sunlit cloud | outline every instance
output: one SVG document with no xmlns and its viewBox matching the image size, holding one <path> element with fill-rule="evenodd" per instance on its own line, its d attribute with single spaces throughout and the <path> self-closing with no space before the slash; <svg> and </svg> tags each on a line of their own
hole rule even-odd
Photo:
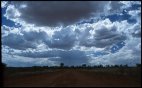
<svg viewBox="0 0 142 88">
<path fill-rule="evenodd" d="M 17 2 L 13 1 L 9 2 L 2 2 L 2 9 L 5 8 L 5 13 L 2 14 L 4 19 L 10 20 L 16 24 L 11 27 L 4 22 L 2 23 L 6 25 L 1 25 L 2 33 L 2 61 L 11 66 L 32 66 L 36 65 L 40 66 L 49 65 L 53 66 L 54 65 L 58 65 L 62 62 L 68 65 L 80 65 L 84 63 L 91 65 L 96 65 L 100 64 L 104 65 L 111 64 L 109 65 L 118 64 L 123 64 L 134 65 L 137 63 L 141 63 L 141 48 L 140 50 L 141 44 L 141 10 L 140 8 L 141 4 L 140 2 L 122 1 L 115 1 L 117 2 L 111 1 L 88 1 L 87 3 L 78 1 L 79 2 L 70 1 L 72 2 L 61 1 L 63 2 L 52 1 L 54 2 L 42 1 L 35 2 L 33 1 L 28 2 L 26 1 L 19 1 Z M 130 20 L 135 20 L 134 22 L 130 22 Z M 135 5 L 136 7 L 132 6 Z"/>
</svg>

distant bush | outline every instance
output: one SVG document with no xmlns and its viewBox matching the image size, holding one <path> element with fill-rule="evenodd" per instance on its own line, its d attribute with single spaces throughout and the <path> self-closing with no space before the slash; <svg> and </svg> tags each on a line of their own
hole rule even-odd
<svg viewBox="0 0 142 88">
<path fill-rule="evenodd" d="M 141 67 L 141 64 L 136 64 L 137 67 Z"/>
<path fill-rule="evenodd" d="M 82 67 L 85 68 L 86 66 L 86 64 L 82 64 Z"/>
<path fill-rule="evenodd" d="M 64 63 L 60 63 L 60 67 L 63 68 L 64 67 Z"/>
<path fill-rule="evenodd" d="M 5 63 L 1 63 L 1 65 L 2 69 L 6 68 L 7 65 Z"/>
</svg>

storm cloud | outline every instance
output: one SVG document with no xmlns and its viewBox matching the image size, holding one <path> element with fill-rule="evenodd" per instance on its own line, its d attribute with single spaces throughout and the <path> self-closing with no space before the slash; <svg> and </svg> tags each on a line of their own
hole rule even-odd
<svg viewBox="0 0 142 88">
<path fill-rule="evenodd" d="M 74 32 L 71 28 L 64 28 L 60 31 L 55 31 L 55 32 L 52 37 L 50 44 L 46 43 L 49 47 L 53 48 L 68 49 L 72 48 L 74 45 L 76 41 L 76 36 Z"/>
<path fill-rule="evenodd" d="M 77 50 L 63 51 L 65 50 L 48 50 L 50 51 L 36 52 L 25 52 L 19 53 L 16 55 L 27 57 L 36 58 L 34 59 L 43 58 L 48 58 L 52 61 L 57 61 L 59 63 L 65 63 L 65 65 L 70 65 L 68 66 L 75 65 L 82 65 L 84 63 L 88 63 L 88 58 L 85 54 L 85 52 Z"/>
<path fill-rule="evenodd" d="M 137 63 L 141 63 L 141 19 L 140 21 L 141 15 L 141 10 L 140 6 L 141 6 L 140 2 L 130 1 L 131 2 L 125 1 L 80 1 L 69 1 L 71 2 L 63 1 L 60 2 L 56 1 L 14 1 L 6 2 L 6 1 L 2 3 L 2 23 L 5 24 L 1 26 L 2 30 L 2 61 L 10 66 L 36 66 L 34 65 L 43 66 L 47 65 L 52 66 L 59 65 L 62 61 L 66 65 L 80 65 L 84 64 L 91 65 L 96 65 L 100 64 L 104 65 L 123 64 L 135 65 Z M 6 23 L 10 21 L 14 24 Z"/>
<path fill-rule="evenodd" d="M 11 32 L 2 38 L 2 44 L 10 47 L 11 48 L 22 50 L 26 50 L 26 49 L 30 48 L 34 49 L 37 48 L 38 44 L 43 43 L 41 42 L 46 41 L 44 39 L 46 38 L 47 40 L 48 36 L 45 32 L 41 31 L 38 32 L 34 31 L 27 32 L 25 31 L 19 31 L 21 32 L 16 33 L 18 32 L 13 33 Z"/>
<path fill-rule="evenodd" d="M 51 36 L 48 36 L 50 35 L 46 31 L 38 29 L 38 27 L 36 30 L 32 28 L 30 29 L 24 28 L 18 31 L 17 30 L 16 28 L 11 31 L 7 32 L 7 30 L 4 30 L 2 34 L 6 36 L 3 36 L 2 40 L 2 44 L 6 46 L 8 46 L 15 49 L 24 50 L 29 49 L 27 48 L 35 49 L 39 46 L 37 45 L 43 44 L 47 47 L 51 48 L 68 49 L 68 50 L 72 48 L 77 40 L 76 39 L 76 35 L 74 31 L 69 27 L 65 28 L 64 28 L 59 31 L 54 31 L 51 38 Z M 8 29 L 4 27 L 3 27 L 3 29 Z M 28 30 L 30 31 L 25 31 Z"/>
<path fill-rule="evenodd" d="M 118 32 L 119 28 L 115 25 L 114 24 L 116 23 L 112 23 L 109 19 L 104 19 L 106 20 L 100 21 L 98 22 L 88 29 L 86 29 L 85 33 L 87 34 L 83 37 L 80 37 L 83 39 L 80 39 L 80 45 L 87 46 L 85 47 L 90 47 L 94 46 L 100 48 L 105 48 L 119 42 L 126 40 L 127 36 L 122 32 Z"/>
<path fill-rule="evenodd" d="M 15 6 L 15 8 L 22 14 L 18 17 L 21 19 L 27 22 L 27 23 L 34 24 L 38 26 L 58 26 L 63 25 L 65 26 L 73 24 L 84 19 L 88 19 L 93 16 L 104 11 L 105 4 L 109 2 L 105 1 L 95 1 L 97 2 L 89 1 L 69 1 L 71 2 L 63 1 L 58 2 L 56 1 L 35 1 L 37 2 L 32 1 L 28 2 L 29 1 L 19 1 L 21 2 L 16 1 L 15 2 L 11 2 L 11 4 Z M 7 13 L 12 11 L 10 10 L 8 10 Z"/>
</svg>

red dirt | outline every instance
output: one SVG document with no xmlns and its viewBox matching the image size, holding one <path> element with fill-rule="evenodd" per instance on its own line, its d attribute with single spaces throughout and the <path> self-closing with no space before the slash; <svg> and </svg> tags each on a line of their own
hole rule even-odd
<svg viewBox="0 0 142 88">
<path fill-rule="evenodd" d="M 86 72 L 77 70 L 67 69 L 65 70 L 57 71 L 49 73 L 39 74 L 29 75 L 25 76 L 9 77 L 5 77 L 4 82 L 4 86 L 7 87 L 103 87 L 101 86 L 110 87 L 122 87 L 120 86 L 127 87 L 141 87 L 141 80 L 140 78 L 124 76 L 119 76 L 107 75 L 97 74 L 94 72 Z"/>
</svg>

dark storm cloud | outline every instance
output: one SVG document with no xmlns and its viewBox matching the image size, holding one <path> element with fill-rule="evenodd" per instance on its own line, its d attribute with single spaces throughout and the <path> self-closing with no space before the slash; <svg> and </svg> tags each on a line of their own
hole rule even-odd
<svg viewBox="0 0 142 88">
<path fill-rule="evenodd" d="M 141 22 L 139 19 L 141 11 L 138 9 L 134 10 L 128 8 L 133 6 L 131 6 L 131 2 L 125 2 L 121 3 L 116 1 L 110 3 L 107 1 L 85 1 L 87 2 L 79 1 L 75 2 L 75 1 L 68 2 L 64 1 L 59 2 L 55 1 L 49 1 L 51 2 L 45 1 L 12 1 L 6 5 L 6 13 L 2 15 L 16 24 L 18 23 L 22 26 L 8 27 L 2 25 L 2 54 L 3 52 L 2 58 L 3 62 L 4 62 L 10 66 L 30 66 L 37 65 L 41 66 L 46 65 L 59 65 L 62 61 L 66 65 L 80 65 L 85 63 L 86 65 L 93 64 L 91 65 L 100 64 L 104 65 L 107 64 L 134 64 L 141 61 L 141 48 L 140 50 L 141 45 L 140 41 L 141 37 L 141 28 L 140 24 Z M 134 19 L 137 21 L 130 23 L 128 19 Z M 117 44 L 122 42 L 126 43 L 122 46 L 118 45 Z M 58 26 L 52 31 L 52 26 Z M 78 21 L 82 21 L 83 22 L 77 25 Z M 114 54 L 111 50 L 111 48 L 114 48 Z M 59 24 L 64 25 L 60 28 Z M 45 27 L 49 25 L 51 27 Z M 127 13 L 129 15 L 124 15 Z M 30 24 L 35 24 L 33 26 Z"/>
<path fill-rule="evenodd" d="M 89 39 L 90 38 L 83 39 L 80 41 L 80 45 L 87 46 L 85 47 L 90 47 L 94 46 L 98 48 L 104 48 L 108 46 L 110 46 L 121 41 L 127 40 L 126 39 L 126 37 L 124 33 L 120 33 L 117 31 L 117 27 L 115 26 L 111 26 L 113 27 L 108 28 L 104 26 L 101 26 L 99 29 L 95 30 L 95 34 L 94 34 L 93 38 Z M 88 34 L 89 36 L 89 31 Z M 87 33 L 86 31 L 85 33 Z"/>
<path fill-rule="evenodd" d="M 37 48 L 38 44 L 39 44 L 43 41 L 46 41 L 43 39 L 48 38 L 48 36 L 45 32 L 41 31 L 40 32 L 32 31 L 28 32 L 24 31 L 20 33 L 22 33 L 23 34 L 9 33 L 6 37 L 5 35 L 2 39 L 2 44 L 10 47 L 11 48 L 22 50 L 26 50 L 28 48 L 32 48 L 33 49 Z"/>
<path fill-rule="evenodd" d="M 134 37 L 138 37 L 139 39 L 141 36 L 141 30 L 137 30 L 136 32 L 132 33 L 133 38 Z"/>
<path fill-rule="evenodd" d="M 85 63 L 88 64 L 88 58 L 83 51 L 76 50 L 72 50 L 70 51 L 62 52 L 61 57 L 61 58 L 60 62 L 64 62 L 66 66 L 67 65 L 81 65 Z"/>
<path fill-rule="evenodd" d="M 113 44 L 118 43 L 118 42 L 126 40 L 126 38 L 125 34 L 121 33 L 123 34 L 117 32 L 117 28 L 115 26 L 110 29 L 112 30 L 109 30 L 106 28 L 105 27 L 101 29 L 97 30 L 96 31 L 94 45 L 97 47 L 103 48 L 104 47 L 109 46 Z"/>
<path fill-rule="evenodd" d="M 26 42 L 23 36 L 18 34 L 9 34 L 9 35 L 2 38 L 2 44 L 10 47 L 10 48 L 19 49 L 23 50 L 29 48 L 35 48 L 36 46 L 34 43 Z"/>
<path fill-rule="evenodd" d="M 69 49 L 74 46 L 76 40 L 76 36 L 72 29 L 68 28 L 65 28 L 60 31 L 56 31 L 52 37 L 52 41 L 51 42 L 48 46 L 52 48 L 68 49 Z"/>
<path fill-rule="evenodd" d="M 109 11 L 114 11 L 119 12 L 120 9 L 123 4 L 118 1 L 111 1 L 110 7 L 111 5 L 111 10 Z"/>
<path fill-rule="evenodd" d="M 132 36 L 135 37 L 140 38 L 141 36 L 141 29 L 140 25 L 136 25 L 133 29 Z"/>
<path fill-rule="evenodd" d="M 55 57 L 59 56 L 59 52 L 55 50 L 51 50 L 51 51 L 37 52 L 31 52 L 29 51 L 20 53 L 17 55 L 21 56 L 35 58 L 44 58 Z M 61 52 L 61 51 L 60 50 L 60 52 Z"/>
<path fill-rule="evenodd" d="M 24 30 L 23 35 L 24 33 L 24 38 L 28 41 L 34 41 L 39 42 L 37 41 L 41 40 L 45 38 L 48 38 L 48 35 L 43 31 L 38 32 L 34 31 L 26 32 Z"/>
<path fill-rule="evenodd" d="M 84 63 L 87 63 L 88 60 L 84 52 L 77 50 L 64 51 L 60 50 L 52 50 L 48 51 L 36 52 L 25 52 L 17 54 L 17 55 L 26 57 L 37 58 L 48 58 L 53 61 L 55 61 L 53 60 L 60 62 L 58 63 L 62 62 L 66 64 L 67 65 L 80 65 Z M 57 57 L 59 58 L 56 58 Z"/>
<path fill-rule="evenodd" d="M 90 1 L 68 1 L 70 2 L 64 1 L 59 1 L 61 2 L 55 1 L 29 1 L 18 1 L 20 2 L 15 1 L 17 2 L 12 2 L 15 6 L 20 12 L 21 14 L 20 18 L 29 23 L 32 23 L 39 26 L 57 26 L 61 24 L 67 26 L 65 25 L 69 25 L 81 20 L 82 19 L 87 19 L 94 15 L 91 14 L 93 13 L 98 13 L 103 12 L 105 4 L 109 2 L 103 1 L 94 1 L 96 2 Z M 23 3 L 24 5 L 28 5 L 26 6 L 28 7 L 22 8 Z"/>
<path fill-rule="evenodd" d="M 63 29 L 59 31 L 55 31 L 53 35 L 51 36 L 53 37 L 49 37 L 47 33 L 44 31 L 32 31 L 32 29 L 29 31 L 20 31 L 19 35 L 18 33 L 11 33 L 11 32 L 7 35 L 2 38 L 2 44 L 10 47 L 11 48 L 22 50 L 25 50 L 29 48 L 36 49 L 39 44 L 45 44 L 47 47 L 52 48 L 67 49 L 71 49 L 74 45 L 76 41 L 76 36 L 72 29 L 70 28 L 63 28 Z M 7 34 L 4 32 L 3 32 L 3 33 Z"/>
</svg>

